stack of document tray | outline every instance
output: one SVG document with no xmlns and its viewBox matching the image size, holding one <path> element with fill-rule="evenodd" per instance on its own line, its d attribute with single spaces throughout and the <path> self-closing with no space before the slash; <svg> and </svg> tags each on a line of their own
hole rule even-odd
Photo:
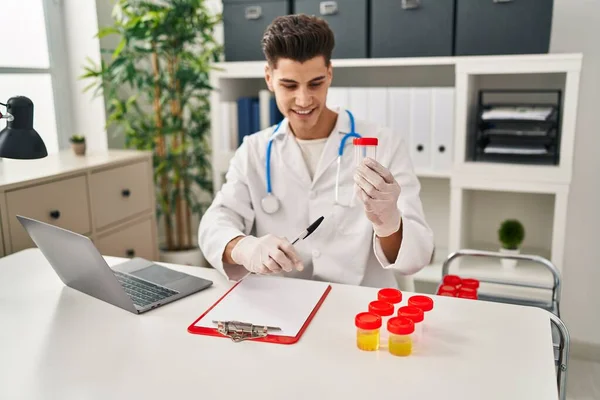
<svg viewBox="0 0 600 400">
<path fill-rule="evenodd" d="M 559 164 L 560 142 L 560 116 L 561 94 L 560 90 L 481 90 L 479 94 L 479 100 L 474 145 L 473 160 L 483 162 L 493 162 L 546 165 L 555 165 Z M 553 97 L 556 101 L 550 102 L 546 101 L 530 103 L 522 101 L 511 102 L 507 101 L 485 103 L 485 95 L 494 94 L 498 98 L 508 98 L 516 94 L 528 99 Z"/>
</svg>

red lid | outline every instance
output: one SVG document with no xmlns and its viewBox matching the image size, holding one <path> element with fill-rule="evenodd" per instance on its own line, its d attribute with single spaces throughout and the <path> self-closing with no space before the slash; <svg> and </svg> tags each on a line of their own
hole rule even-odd
<svg viewBox="0 0 600 400">
<path fill-rule="evenodd" d="M 379 300 L 394 304 L 400 303 L 402 300 L 402 294 L 400 290 L 393 288 L 384 288 L 378 291 L 378 300 Z"/>
<path fill-rule="evenodd" d="M 414 323 L 411 319 L 403 317 L 393 317 L 388 320 L 387 325 L 387 330 L 391 333 L 401 335 L 405 335 L 410 334 L 414 332 Z"/>
<path fill-rule="evenodd" d="M 353 139 L 353 143 L 354 145 L 365 146 L 369 146 L 367 145 L 373 146 L 377 146 L 378 144 L 378 138 L 370 137 L 364 137 L 362 138 L 357 138 Z"/>
<path fill-rule="evenodd" d="M 443 283 L 449 285 L 455 286 L 459 286 L 460 285 L 462 280 L 459 276 L 455 275 L 445 275 L 443 279 Z"/>
<path fill-rule="evenodd" d="M 398 311 L 398 316 L 401 317 L 405 317 L 410 319 L 415 323 L 422 322 L 424 319 L 424 314 L 423 310 L 417 307 L 411 306 L 403 306 L 405 307 L 400 307 Z"/>
<path fill-rule="evenodd" d="M 432 310 L 434 305 L 433 301 L 430 297 L 422 295 L 415 295 L 410 297 L 408 301 L 408 305 L 417 307 L 424 311 L 425 312 Z"/>
<path fill-rule="evenodd" d="M 369 303 L 368 311 L 371 313 L 376 314 L 383 317 L 393 315 L 394 311 L 394 305 L 390 303 L 383 301 L 376 300 Z"/>
<path fill-rule="evenodd" d="M 453 293 L 447 292 L 439 292 L 438 295 L 441 296 L 451 297 L 455 297 L 457 296 Z"/>
<path fill-rule="evenodd" d="M 438 290 L 438 294 L 445 293 L 456 294 L 458 289 L 454 286 L 449 285 L 445 284 L 446 285 L 442 285 Z"/>
<path fill-rule="evenodd" d="M 371 330 L 380 328 L 382 324 L 381 316 L 371 313 L 367 312 L 363 312 L 356 315 L 355 320 L 355 324 L 357 328 L 368 330 Z"/>
<path fill-rule="evenodd" d="M 479 281 L 476 279 L 466 278 L 464 279 L 463 279 L 461 284 L 463 288 L 466 287 L 475 289 L 479 288 Z"/>
<path fill-rule="evenodd" d="M 467 299 L 471 299 L 476 300 L 478 299 L 477 293 L 473 292 L 459 292 L 457 296 L 456 297 Z"/>
<path fill-rule="evenodd" d="M 458 291 L 458 293 L 464 293 L 477 294 L 477 290 L 473 288 L 461 286 L 461 287 Z"/>
</svg>

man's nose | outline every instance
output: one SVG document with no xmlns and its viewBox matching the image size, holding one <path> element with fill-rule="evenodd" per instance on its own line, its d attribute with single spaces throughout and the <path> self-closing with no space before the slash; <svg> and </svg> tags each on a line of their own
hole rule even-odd
<svg viewBox="0 0 600 400">
<path fill-rule="evenodd" d="M 311 105 L 311 97 L 307 90 L 305 89 L 299 89 L 297 93 L 296 100 L 296 105 L 300 107 L 307 107 Z"/>
</svg>

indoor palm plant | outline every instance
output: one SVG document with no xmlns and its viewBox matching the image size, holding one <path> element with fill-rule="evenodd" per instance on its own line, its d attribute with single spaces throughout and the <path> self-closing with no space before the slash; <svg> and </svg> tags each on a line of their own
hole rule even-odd
<svg viewBox="0 0 600 400">
<path fill-rule="evenodd" d="M 500 252 L 507 254 L 514 255 L 520 253 L 520 248 L 525 236 L 525 231 L 521 222 L 515 219 L 507 219 L 502 222 L 498 231 L 498 235 L 501 245 Z M 517 260 L 509 259 L 502 259 L 502 265 L 506 268 L 513 268 L 517 265 Z"/>
<path fill-rule="evenodd" d="M 209 102 L 210 96 L 209 73 L 213 62 L 219 61 L 222 48 L 214 36 L 215 27 L 221 21 L 220 16 L 211 12 L 203 0 L 116 0 L 113 10 L 113 25 L 100 29 L 98 36 L 118 35 L 119 41 L 115 49 L 103 49 L 103 53 L 110 52 L 110 61 L 103 60 L 100 65 L 91 64 L 85 67 L 83 78 L 93 81 L 85 90 L 93 89 L 104 94 L 108 117 L 107 125 L 124 135 L 127 147 L 144 150 L 152 150 L 154 155 L 154 174 L 156 191 L 157 217 L 164 234 L 161 247 L 162 260 L 181 262 L 180 258 L 169 257 L 174 253 L 200 255 L 194 235 L 193 216 L 200 216 L 208 204 L 201 201 L 202 195 L 210 199 L 212 195 L 209 140 L 210 118 Z M 197 261 L 184 262 L 192 265 L 203 261 L 201 256 Z"/>
</svg>

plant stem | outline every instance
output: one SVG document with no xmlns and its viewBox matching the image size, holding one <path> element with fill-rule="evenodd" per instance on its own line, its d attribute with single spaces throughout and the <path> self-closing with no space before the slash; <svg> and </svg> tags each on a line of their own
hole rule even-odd
<svg viewBox="0 0 600 400">
<path fill-rule="evenodd" d="M 183 249 L 184 245 L 183 240 L 184 230 L 183 211 L 184 199 L 182 195 L 182 189 L 181 174 L 184 173 L 183 162 L 182 162 L 185 156 L 185 152 L 181 143 L 179 142 L 180 136 L 183 136 L 182 132 L 174 132 L 173 137 L 173 148 L 179 148 L 180 154 L 179 171 L 175 175 L 174 185 L 177 191 L 175 201 L 176 212 L 177 246 L 178 249 Z M 168 61 L 168 68 L 171 81 L 172 96 L 171 101 L 171 112 L 175 120 L 182 121 L 182 114 L 178 96 L 177 80 L 178 60 L 176 52 Z"/>
<path fill-rule="evenodd" d="M 152 56 L 152 65 L 154 77 L 154 97 L 153 105 L 155 117 L 155 121 L 157 130 L 156 140 L 156 144 L 158 156 L 161 161 L 166 160 L 166 145 L 163 133 L 163 123 L 161 114 L 160 97 L 160 86 L 159 77 L 160 75 L 158 57 L 155 41 L 151 44 L 153 49 Z M 166 199 L 164 214 L 165 223 L 166 243 L 167 250 L 171 250 L 173 247 L 173 242 L 168 197 L 168 183 L 166 174 L 161 174 L 161 194 L 163 199 Z"/>
</svg>

